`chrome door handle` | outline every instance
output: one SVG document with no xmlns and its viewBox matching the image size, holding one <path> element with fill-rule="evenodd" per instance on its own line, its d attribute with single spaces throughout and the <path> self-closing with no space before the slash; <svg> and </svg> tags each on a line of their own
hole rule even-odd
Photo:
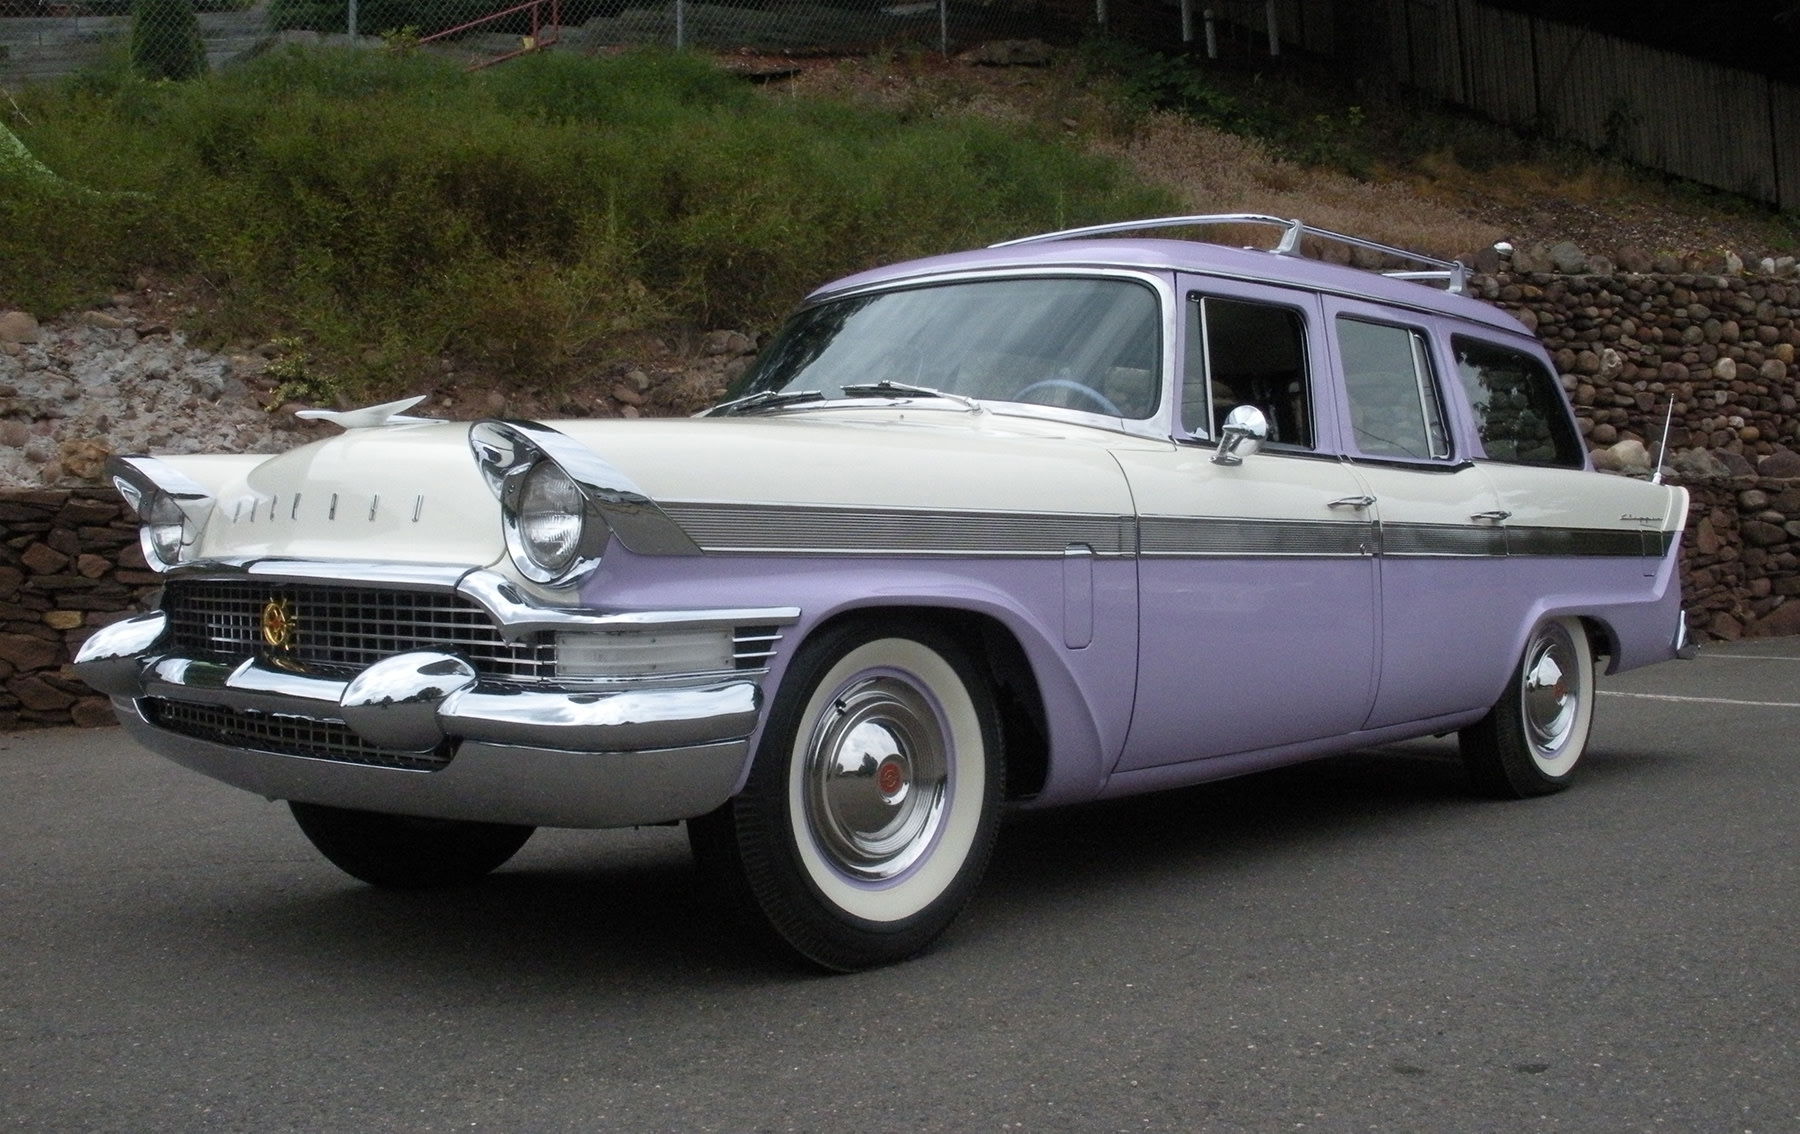
<svg viewBox="0 0 1800 1134">
<path fill-rule="evenodd" d="M 1376 497 L 1368 495 L 1340 498 L 1329 503 L 1327 507 L 1334 508 L 1366 509 L 1376 503 Z"/>
<path fill-rule="evenodd" d="M 1497 524 L 1510 517 L 1512 513 L 1506 510 L 1493 510 L 1472 514 L 1471 519 L 1478 522 L 1493 523 Z"/>
</svg>

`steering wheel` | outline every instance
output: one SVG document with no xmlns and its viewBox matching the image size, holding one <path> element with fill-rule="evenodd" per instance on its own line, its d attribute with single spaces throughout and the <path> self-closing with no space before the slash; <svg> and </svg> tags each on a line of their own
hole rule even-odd
<svg viewBox="0 0 1800 1134">
<path fill-rule="evenodd" d="M 1081 395 L 1100 407 L 1108 415 L 1120 417 L 1125 416 L 1119 407 L 1102 393 L 1083 383 L 1068 378 L 1047 378 L 1032 383 L 1017 392 L 1014 397 L 1021 400 L 1033 392 L 1046 389 L 1069 390 Z"/>
</svg>

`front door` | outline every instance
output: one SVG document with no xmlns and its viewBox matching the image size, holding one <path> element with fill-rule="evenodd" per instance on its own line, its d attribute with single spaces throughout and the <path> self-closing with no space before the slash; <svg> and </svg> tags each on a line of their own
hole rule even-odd
<svg viewBox="0 0 1800 1134">
<path fill-rule="evenodd" d="M 1119 452 L 1139 515 L 1140 661 L 1136 707 L 1119 770 L 1137 769 L 1286 745 L 1354 732 L 1368 715 L 1376 677 L 1376 589 L 1372 522 L 1351 469 L 1319 443 L 1334 432 L 1332 402 L 1318 397 L 1312 373 L 1323 347 L 1318 300 L 1302 292 L 1195 278 L 1183 281 L 1182 440 L 1163 452 Z M 1271 425 L 1271 440 L 1237 465 L 1215 463 L 1216 439 L 1225 414 L 1242 404 L 1256 405 Z"/>
</svg>

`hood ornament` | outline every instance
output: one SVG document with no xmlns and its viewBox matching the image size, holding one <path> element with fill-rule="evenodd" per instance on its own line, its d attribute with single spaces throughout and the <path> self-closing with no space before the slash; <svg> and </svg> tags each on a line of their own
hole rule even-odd
<svg viewBox="0 0 1800 1134">
<path fill-rule="evenodd" d="M 425 400 L 426 394 L 381 404 L 345 411 L 306 409 L 296 411 L 295 416 L 303 420 L 324 421 L 344 429 L 372 428 L 398 424 L 433 422 L 441 419 L 405 415 L 404 411 Z"/>
</svg>

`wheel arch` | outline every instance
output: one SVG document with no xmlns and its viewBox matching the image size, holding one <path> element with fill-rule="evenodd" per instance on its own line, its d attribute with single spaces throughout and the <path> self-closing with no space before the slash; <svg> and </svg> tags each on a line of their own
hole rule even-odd
<svg viewBox="0 0 1800 1134">
<path fill-rule="evenodd" d="M 1595 615 L 1577 613 L 1569 615 L 1578 619 L 1586 635 L 1592 655 L 1597 662 L 1604 657 L 1607 673 L 1611 670 L 1620 649 L 1615 629 L 1608 621 Z"/>
</svg>

